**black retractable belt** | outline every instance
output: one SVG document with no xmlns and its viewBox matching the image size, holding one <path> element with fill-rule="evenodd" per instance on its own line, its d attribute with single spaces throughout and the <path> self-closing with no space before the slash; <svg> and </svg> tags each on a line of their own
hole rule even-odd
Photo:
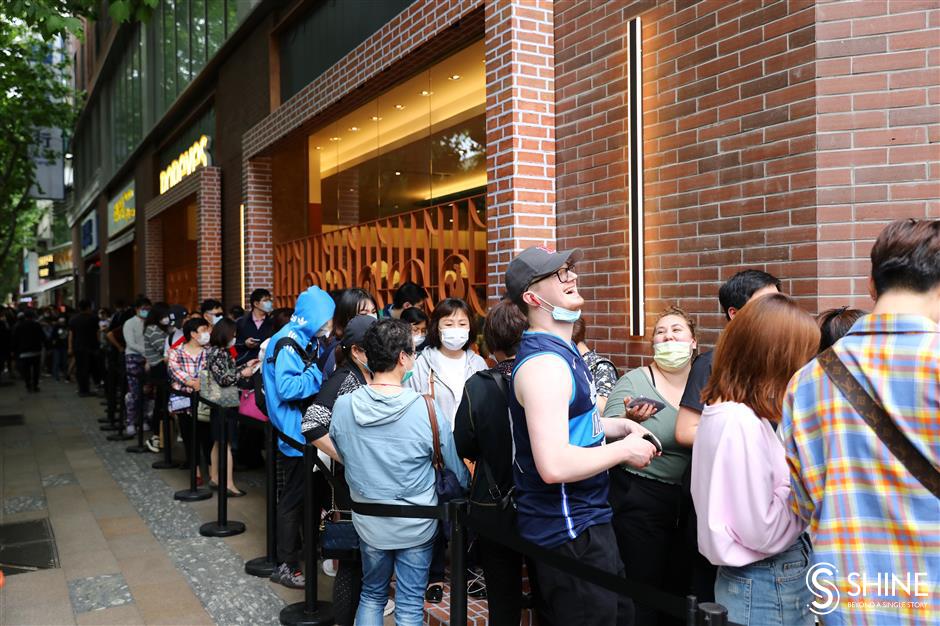
<svg viewBox="0 0 940 626">
<path fill-rule="evenodd" d="M 276 455 L 278 434 L 272 423 L 268 421 L 265 425 L 266 512 L 266 555 L 246 561 L 245 568 L 246 573 L 253 576 L 269 578 L 277 566 L 276 512 L 277 508 L 276 481 Z"/>
</svg>

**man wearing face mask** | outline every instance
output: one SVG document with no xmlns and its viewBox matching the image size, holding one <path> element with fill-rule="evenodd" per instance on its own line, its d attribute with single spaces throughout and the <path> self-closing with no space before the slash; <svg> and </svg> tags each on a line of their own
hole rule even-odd
<svg viewBox="0 0 940 626">
<path fill-rule="evenodd" d="M 588 368 L 572 340 L 573 324 L 580 316 L 584 301 L 578 292 L 574 263 L 582 257 L 580 250 L 559 253 L 542 247 L 524 249 L 510 264 L 506 273 L 507 294 L 527 316 L 528 326 L 516 355 L 509 396 L 513 441 L 515 452 L 514 477 L 518 532 L 525 540 L 623 577 L 624 568 L 617 551 L 608 502 L 608 469 L 622 463 L 639 468 L 648 466 L 657 454 L 655 446 L 643 438 L 647 430 L 630 420 L 601 418 L 596 411 L 595 388 Z M 551 613 L 553 623 L 605 626 L 634 624 L 634 609 L 632 601 L 560 570 L 546 567 L 536 569 L 539 592 Z"/>
<path fill-rule="evenodd" d="M 224 309 L 222 304 L 220 301 L 213 299 L 205 299 L 200 305 L 200 313 L 205 320 L 209 323 L 211 333 L 211 328 L 224 317 Z"/>
<path fill-rule="evenodd" d="M 261 368 L 269 419 L 277 430 L 301 444 L 305 441 L 302 434 L 303 403 L 318 392 L 323 381 L 322 373 L 316 365 L 318 338 L 330 334 L 335 306 L 333 299 L 319 287 L 313 286 L 299 295 L 292 318 L 285 326 L 271 337 Z M 301 547 L 299 537 L 304 485 L 302 454 L 279 440 L 279 464 L 285 479 L 277 511 L 277 550 L 278 568 L 271 574 L 271 580 L 291 588 L 303 588 L 305 581 L 300 569 Z"/>
<path fill-rule="evenodd" d="M 236 341 L 237 361 L 241 363 L 257 358 L 260 344 L 273 334 L 273 324 L 270 315 L 274 307 L 272 295 L 267 289 L 260 288 L 252 291 L 250 298 L 249 311 L 237 321 L 236 332 Z"/>
<path fill-rule="evenodd" d="M 126 321 L 122 328 L 125 345 L 124 355 L 128 389 L 125 399 L 126 411 L 126 421 L 125 436 L 136 436 L 138 413 L 143 410 L 143 387 L 146 360 L 145 355 L 146 350 L 144 334 L 145 321 L 149 315 L 152 304 L 148 298 L 141 296 L 135 301 L 135 315 Z M 145 423 L 145 430 L 150 429 Z"/>
</svg>

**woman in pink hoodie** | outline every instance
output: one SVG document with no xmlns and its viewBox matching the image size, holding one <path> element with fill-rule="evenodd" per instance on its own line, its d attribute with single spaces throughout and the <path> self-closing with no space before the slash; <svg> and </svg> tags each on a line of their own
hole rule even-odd
<svg viewBox="0 0 940 626">
<path fill-rule="evenodd" d="M 722 335 L 715 352 L 713 371 L 701 397 L 705 405 L 692 453 L 692 494 L 698 519 L 698 542 L 701 553 L 719 568 L 714 597 L 729 610 L 729 621 L 758 626 L 811 625 L 815 622 L 808 605 L 813 599 L 804 579 L 811 560 L 811 547 L 804 533 L 804 525 L 788 505 L 790 476 L 782 444 L 775 431 L 781 417 L 783 400 L 790 377 L 816 354 L 821 334 L 812 317 L 784 294 L 772 294 L 753 299 L 736 315 Z"/>
</svg>

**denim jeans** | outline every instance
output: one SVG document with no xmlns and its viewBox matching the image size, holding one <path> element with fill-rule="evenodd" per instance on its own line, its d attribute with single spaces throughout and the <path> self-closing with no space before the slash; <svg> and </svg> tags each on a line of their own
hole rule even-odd
<svg viewBox="0 0 940 626">
<path fill-rule="evenodd" d="M 814 598 L 806 584 L 805 578 L 811 561 L 811 547 L 807 535 L 802 535 L 795 543 L 782 553 L 745 566 L 737 567 L 719 566 L 715 587 L 715 601 L 728 608 L 728 620 L 742 625 L 765 626 L 812 626 L 815 618 L 808 608 Z"/>
<path fill-rule="evenodd" d="M 362 588 L 359 607 L 356 614 L 356 626 L 381 626 L 384 622 L 383 612 L 388 599 L 388 591 L 393 569 L 396 578 L 395 619 L 396 626 L 421 626 L 423 622 L 424 595 L 433 551 L 434 540 L 420 546 L 394 550 L 384 550 L 373 547 L 360 539 L 360 550 L 362 558 Z"/>
</svg>

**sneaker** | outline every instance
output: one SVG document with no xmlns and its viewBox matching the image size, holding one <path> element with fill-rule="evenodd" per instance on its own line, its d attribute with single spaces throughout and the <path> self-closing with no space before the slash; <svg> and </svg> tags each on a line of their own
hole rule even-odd
<svg viewBox="0 0 940 626">
<path fill-rule="evenodd" d="M 278 567 L 271 575 L 270 580 L 292 589 L 304 589 L 305 585 L 305 578 L 300 569 L 294 570 L 286 563 L 282 563 Z"/>
<path fill-rule="evenodd" d="M 133 425 L 127 425 L 124 432 L 126 436 L 135 436 L 137 432 L 135 426 Z"/>
<path fill-rule="evenodd" d="M 487 593 L 485 581 L 481 570 L 468 569 L 468 596 L 477 599 L 487 599 Z"/>
<path fill-rule="evenodd" d="M 392 615 L 395 609 L 395 601 L 389 598 L 383 611 L 383 616 L 388 616 Z"/>
<path fill-rule="evenodd" d="M 332 559 L 325 559 L 322 564 L 322 569 L 325 574 L 330 577 L 335 577 L 337 572 L 336 568 L 335 563 Z"/>
<path fill-rule="evenodd" d="M 158 453 L 161 451 L 160 444 L 160 439 L 158 435 L 153 435 L 145 441 L 145 445 L 150 451 L 154 453 Z"/>
</svg>

